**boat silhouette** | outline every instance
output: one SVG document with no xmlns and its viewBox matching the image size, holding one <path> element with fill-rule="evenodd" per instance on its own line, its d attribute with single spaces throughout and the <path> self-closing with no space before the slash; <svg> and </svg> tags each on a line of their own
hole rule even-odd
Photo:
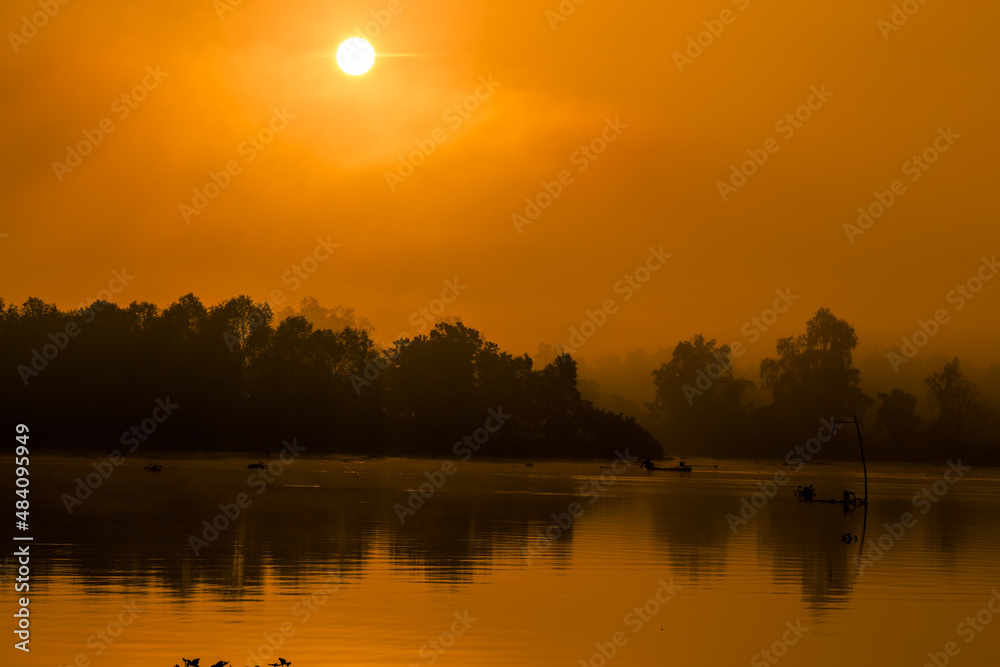
<svg viewBox="0 0 1000 667">
<path fill-rule="evenodd" d="M 663 467 L 657 466 L 648 458 L 640 464 L 640 468 L 651 471 L 663 471 L 686 472 L 691 472 L 692 466 L 685 463 L 682 459 L 677 466 Z"/>
</svg>

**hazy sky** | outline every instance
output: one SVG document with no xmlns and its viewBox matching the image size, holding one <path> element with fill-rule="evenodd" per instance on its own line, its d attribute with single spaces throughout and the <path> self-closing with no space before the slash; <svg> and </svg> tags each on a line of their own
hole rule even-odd
<svg viewBox="0 0 1000 667">
<path fill-rule="evenodd" d="M 149 300 L 163 306 L 192 290 L 208 304 L 242 292 L 263 300 L 279 289 L 288 304 L 309 296 L 355 308 L 376 326 L 376 338 L 386 343 L 400 332 L 418 333 L 410 314 L 431 305 L 450 280 L 466 287 L 441 315 L 458 316 L 514 352 L 534 351 L 539 341 L 562 342 L 609 298 L 614 311 L 578 353 L 587 358 L 622 349 L 667 347 L 695 333 L 746 344 L 752 357 L 772 352 L 775 336 L 793 334 L 823 304 L 855 325 L 864 342 L 897 343 L 942 308 L 948 318 L 925 350 L 949 355 L 980 348 L 995 362 L 1000 279 L 986 282 L 972 300 L 948 292 L 977 274 L 982 260 L 1000 252 L 997 212 L 999 6 L 989 2 L 905 3 L 914 14 L 894 13 L 893 3 L 806 3 L 786 1 L 585 2 L 557 23 L 558 0 L 297 2 L 183 0 L 171 3 L 69 2 L 47 19 L 36 1 L 10 0 L 0 10 L 7 42 L 0 60 L 4 83 L 0 293 L 11 302 L 35 295 L 68 309 L 95 297 L 123 267 L 132 277 L 115 301 Z M 332 56 L 339 43 L 360 30 L 381 54 L 371 72 L 358 78 L 340 72 Z M 754 342 L 742 325 L 767 309 L 786 287 L 798 299 Z M 875 192 L 892 204 L 859 235 L 844 229 L 876 201 Z M 527 226 L 511 220 L 545 189 L 559 193 Z M 320 238 L 340 247 L 320 250 L 306 281 L 287 271 L 315 254 Z M 647 263 L 659 267 L 637 291 L 619 282 Z M 742 183 L 731 171 L 756 156 L 758 163 Z M 199 200 L 213 173 L 225 186 Z M 417 150 L 412 173 L 399 164 Z"/>
</svg>

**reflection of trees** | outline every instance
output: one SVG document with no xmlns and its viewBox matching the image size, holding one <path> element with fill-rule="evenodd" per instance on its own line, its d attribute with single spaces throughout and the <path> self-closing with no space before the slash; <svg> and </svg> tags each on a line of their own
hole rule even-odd
<svg viewBox="0 0 1000 667">
<path fill-rule="evenodd" d="M 154 476 L 122 469 L 68 518 L 63 510 L 40 524 L 52 531 L 51 541 L 66 544 L 57 563 L 71 570 L 85 588 L 95 582 L 133 587 L 163 586 L 169 593 L 183 597 L 191 594 L 196 586 L 208 586 L 224 596 L 238 597 L 252 593 L 268 573 L 282 582 L 295 581 L 307 574 L 305 564 L 313 563 L 325 570 L 338 570 L 346 578 L 358 573 L 368 553 L 376 523 L 372 493 L 338 488 L 323 496 L 311 488 L 284 488 L 276 483 L 259 496 L 244 483 L 248 474 L 219 473 L 227 480 L 208 491 L 177 478 L 186 473 L 166 463 L 166 471 Z M 211 521 L 221 513 L 219 503 L 232 504 L 240 492 L 247 492 L 254 502 L 234 522 L 196 556 L 187 540 L 192 533 L 202 538 L 205 528 L 201 520 Z M 193 477 L 204 482 L 207 475 L 194 473 Z"/>
<path fill-rule="evenodd" d="M 975 481 L 960 481 L 924 514 L 913 504 L 910 490 L 903 495 L 874 496 L 871 505 L 846 511 L 839 505 L 795 502 L 776 498 L 754 520 L 758 533 L 757 552 L 772 564 L 775 583 L 800 586 L 806 603 L 817 612 L 844 604 L 856 585 L 909 571 L 915 576 L 927 576 L 928 569 L 949 574 L 982 566 L 970 561 L 970 553 L 990 553 L 1000 548 L 1000 536 L 995 529 L 995 496 L 961 496 L 963 484 L 975 485 Z M 889 540 L 886 522 L 898 533 L 900 517 L 907 512 L 915 517 L 915 526 L 904 528 L 902 538 Z M 843 543 L 840 538 L 846 531 L 861 536 L 863 524 L 866 528 L 863 540 L 849 545 Z M 857 561 L 861 555 L 865 574 L 859 576 Z M 922 486 L 930 487 L 940 477 L 932 476 Z M 836 488 L 831 479 L 823 484 L 828 489 Z M 870 551 L 871 544 L 882 548 L 884 552 Z M 821 492 L 820 497 L 835 495 Z"/>
<path fill-rule="evenodd" d="M 757 549 L 761 557 L 772 564 L 774 582 L 779 585 L 795 585 L 801 587 L 804 602 L 812 609 L 818 612 L 845 603 L 852 590 L 856 574 L 857 545 L 845 545 L 840 536 L 849 531 L 857 535 L 861 531 L 863 508 L 845 513 L 840 505 L 791 501 L 784 497 L 771 500 L 766 512 L 761 512 L 755 520 L 757 524 Z M 869 524 L 869 538 L 873 530 Z"/>
<path fill-rule="evenodd" d="M 408 519 L 404 526 L 395 521 L 387 526 L 393 562 L 402 569 L 417 567 L 428 570 L 428 577 L 434 580 L 452 582 L 471 582 L 476 570 L 488 569 L 502 561 L 515 568 L 559 564 L 569 558 L 574 530 L 561 531 L 558 538 L 539 547 L 537 531 L 544 532 L 553 522 L 551 515 L 565 513 L 568 506 L 575 499 L 570 495 L 537 495 L 530 493 L 509 493 L 487 494 L 473 490 L 460 491 L 434 496 L 427 506 Z M 535 556 L 526 559 L 524 550 Z"/>
<path fill-rule="evenodd" d="M 933 503 L 925 515 L 908 503 L 905 511 L 913 512 L 918 523 L 912 531 L 913 539 L 920 542 L 920 549 L 945 572 L 953 573 L 970 567 L 970 553 L 983 552 L 987 538 L 991 538 L 987 553 L 997 553 L 1000 549 L 1000 533 L 997 529 L 996 508 L 986 499 L 977 498 L 964 502 L 956 496 L 967 492 L 962 487 L 969 482 L 959 481 L 937 503 Z M 928 479 L 927 486 L 931 485 L 938 477 Z"/>
<path fill-rule="evenodd" d="M 729 540 L 733 535 L 723 517 L 731 510 L 732 501 L 730 497 L 719 493 L 717 488 L 702 483 L 689 485 L 684 478 L 671 479 L 659 480 L 664 495 L 648 496 L 651 501 L 652 529 L 655 538 L 662 542 L 671 562 L 678 572 L 691 581 L 720 579 L 725 571 Z M 650 475 L 673 475 L 677 473 L 654 473 Z"/>
<path fill-rule="evenodd" d="M 247 486 L 248 472 L 232 461 L 164 461 L 164 473 L 145 473 L 139 461 L 129 460 L 68 517 L 59 496 L 90 468 L 88 461 L 50 463 L 43 459 L 33 462 L 32 528 L 38 545 L 44 545 L 45 567 L 38 572 L 40 586 L 50 586 L 46 578 L 59 577 L 84 591 L 162 587 L 168 595 L 188 599 L 204 588 L 214 596 L 239 600 L 257 597 L 266 583 L 290 592 L 322 575 L 335 573 L 344 581 L 365 576 L 376 559 L 402 577 L 417 577 L 441 585 L 465 585 L 491 569 L 568 568 L 580 544 L 575 531 L 609 530 L 622 545 L 600 544 L 592 555 L 606 557 L 620 546 L 622 559 L 608 564 L 613 572 L 628 577 L 630 539 L 655 556 L 675 575 L 697 586 L 716 586 L 731 572 L 750 566 L 755 555 L 779 589 L 798 590 L 815 613 L 845 604 L 860 579 L 855 559 L 862 544 L 845 545 L 840 538 L 847 531 L 860 535 L 864 508 L 845 513 L 839 505 L 795 502 L 787 485 L 734 536 L 725 517 L 739 507 L 740 493 L 756 490 L 752 481 L 734 488 L 732 477 L 705 471 L 698 479 L 632 471 L 590 506 L 580 494 L 584 478 L 533 472 L 539 468 L 469 461 L 403 525 L 394 510 L 439 462 L 390 460 L 359 463 L 312 460 L 293 466 L 260 496 Z M 977 567 L 967 554 L 1000 550 L 991 497 L 965 491 L 978 482 L 962 480 L 923 516 L 910 502 L 910 491 L 893 498 L 876 497 L 868 511 L 867 538 L 876 542 L 886 522 L 894 522 L 907 510 L 917 515 L 917 525 L 864 576 L 902 566 L 924 573 L 931 567 L 946 573 Z M 219 503 L 231 503 L 241 491 L 250 493 L 253 503 L 230 528 L 195 556 L 187 537 L 220 513 Z M 536 533 L 552 525 L 552 515 L 566 513 L 571 502 L 584 502 L 585 514 L 529 562 L 522 550 L 536 550 Z M 837 477 L 824 478 L 819 497 L 835 495 Z M 940 477 L 927 477 L 927 487 Z"/>
<path fill-rule="evenodd" d="M 359 577 L 372 557 L 387 558 L 395 570 L 417 570 L 432 580 L 451 583 L 470 582 L 477 571 L 488 570 L 501 560 L 516 568 L 529 566 L 521 550 L 552 521 L 551 515 L 563 513 L 576 497 L 577 482 L 557 480 L 561 492 L 551 493 L 551 483 L 519 475 L 498 478 L 498 493 L 486 493 L 473 481 L 460 479 L 462 469 L 402 525 L 392 505 L 407 502 L 408 490 L 427 480 L 422 473 L 389 476 L 375 469 L 383 463 L 368 463 L 360 475 L 287 471 L 260 496 L 245 483 L 250 472 L 210 463 L 220 469 L 208 472 L 182 468 L 166 460 L 164 473 L 144 473 L 137 461 L 119 469 L 68 517 L 58 496 L 73 489 L 72 478 L 86 473 L 85 466 L 72 466 L 73 473 L 45 479 L 53 492 L 35 506 L 38 540 L 52 545 L 53 575 L 70 576 L 86 591 L 109 585 L 142 588 L 161 586 L 174 595 L 187 598 L 199 587 L 206 586 L 222 597 L 248 597 L 270 577 L 289 588 L 319 572 L 338 572 L 341 578 Z M 189 535 L 203 536 L 204 524 L 220 514 L 219 503 L 230 505 L 242 491 L 251 496 L 252 505 L 196 555 L 189 544 Z M 531 563 L 559 564 L 567 559 L 572 546 L 572 529 L 559 537 Z M 350 463 L 309 464 L 343 470 Z M 198 487 L 210 481 L 211 489 Z"/>
</svg>

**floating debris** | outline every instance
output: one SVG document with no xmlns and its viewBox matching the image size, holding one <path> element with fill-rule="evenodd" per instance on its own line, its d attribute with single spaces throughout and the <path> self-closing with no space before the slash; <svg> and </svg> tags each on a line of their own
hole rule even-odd
<svg viewBox="0 0 1000 667">
<path fill-rule="evenodd" d="M 804 487 L 800 485 L 793 493 L 797 497 L 802 501 L 812 502 L 815 498 L 815 490 L 814 486 L 810 484 L 809 486 Z"/>
<path fill-rule="evenodd" d="M 816 491 L 813 485 L 807 486 L 800 486 L 792 493 L 803 502 L 816 502 L 832 504 L 842 504 L 847 508 L 866 504 L 866 499 L 858 498 L 853 491 L 844 490 L 842 499 L 838 500 L 834 499 L 820 499 L 816 497 Z"/>
<path fill-rule="evenodd" d="M 200 658 L 192 659 L 181 658 L 185 667 L 199 667 Z M 279 657 L 277 663 L 269 663 L 270 667 L 291 667 L 291 662 Z M 224 661 L 220 660 L 210 667 L 225 667 L 231 664 L 229 661 Z M 179 667 L 176 663 L 174 667 Z"/>
</svg>

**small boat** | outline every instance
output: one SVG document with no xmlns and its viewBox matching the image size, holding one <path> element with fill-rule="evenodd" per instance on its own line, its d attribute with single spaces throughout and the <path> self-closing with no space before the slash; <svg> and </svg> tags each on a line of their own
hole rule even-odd
<svg viewBox="0 0 1000 667">
<path fill-rule="evenodd" d="M 263 461 L 259 461 L 256 463 L 252 463 L 247 466 L 248 469 L 266 469 L 267 465 Z"/>
<path fill-rule="evenodd" d="M 151 472 L 158 472 L 162 471 L 162 466 L 159 464 L 147 464 L 144 469 Z"/>
<path fill-rule="evenodd" d="M 692 466 L 685 463 L 683 460 L 679 461 L 679 465 L 670 467 L 664 467 L 656 466 L 651 460 L 647 459 L 640 465 L 641 468 L 652 471 L 663 471 L 686 472 L 691 472 Z"/>
</svg>

